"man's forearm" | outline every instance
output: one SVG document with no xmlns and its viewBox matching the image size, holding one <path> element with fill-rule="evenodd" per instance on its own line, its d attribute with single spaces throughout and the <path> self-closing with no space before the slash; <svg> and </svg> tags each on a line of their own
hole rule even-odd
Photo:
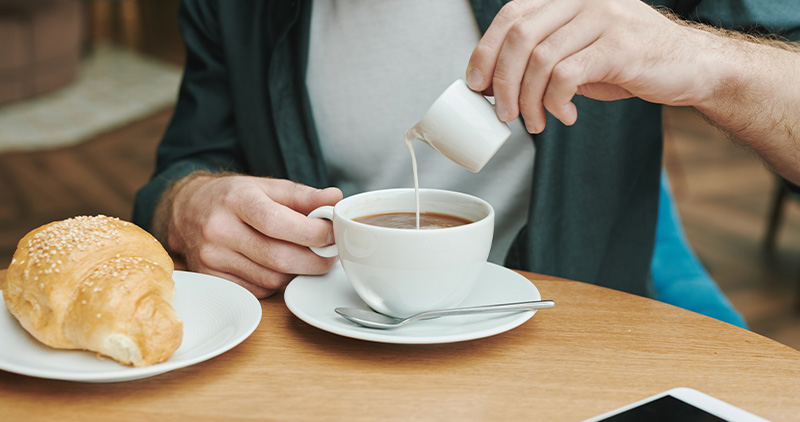
<svg viewBox="0 0 800 422">
<path fill-rule="evenodd" d="M 712 96 L 696 106 L 712 123 L 752 148 L 779 174 L 796 183 L 800 183 L 800 44 L 758 39 L 746 36 L 735 36 L 720 33 L 712 35 L 718 37 L 708 55 L 717 61 L 719 77 Z"/>
</svg>

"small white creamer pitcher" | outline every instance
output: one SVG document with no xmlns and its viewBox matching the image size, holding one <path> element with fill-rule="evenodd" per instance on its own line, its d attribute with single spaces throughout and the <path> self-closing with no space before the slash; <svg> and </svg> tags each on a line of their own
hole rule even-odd
<svg viewBox="0 0 800 422">
<path fill-rule="evenodd" d="M 479 172 L 511 135 L 508 125 L 497 118 L 493 105 L 480 93 L 470 90 L 464 81 L 460 79 L 454 82 L 438 97 L 422 119 L 408 130 L 405 135 L 406 144 L 418 139 L 424 141 L 436 150 L 458 164 L 473 172 Z"/>
</svg>

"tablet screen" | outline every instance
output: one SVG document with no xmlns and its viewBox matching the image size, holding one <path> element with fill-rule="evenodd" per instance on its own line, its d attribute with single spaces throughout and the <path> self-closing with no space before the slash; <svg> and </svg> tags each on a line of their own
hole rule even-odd
<svg viewBox="0 0 800 422">
<path fill-rule="evenodd" d="M 604 422 L 637 422 L 643 421 L 654 422 L 671 422 L 675 421 L 690 422 L 715 422 L 720 421 L 724 422 L 725 420 L 669 395 L 657 399 L 615 415 L 601 420 Z"/>
</svg>

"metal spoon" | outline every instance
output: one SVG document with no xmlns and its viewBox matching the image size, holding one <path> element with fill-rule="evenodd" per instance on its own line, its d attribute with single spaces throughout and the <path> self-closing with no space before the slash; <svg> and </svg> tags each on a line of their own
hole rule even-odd
<svg viewBox="0 0 800 422">
<path fill-rule="evenodd" d="M 479 306 L 430 311 L 424 312 L 405 318 L 397 318 L 381 314 L 371 310 L 354 308 L 340 307 L 335 308 L 335 312 L 354 323 L 370 328 L 385 329 L 395 328 L 414 321 L 435 318 L 443 316 L 475 314 L 482 313 L 510 312 L 534 310 L 552 308 L 555 303 L 551 300 L 532 301 Z"/>
</svg>

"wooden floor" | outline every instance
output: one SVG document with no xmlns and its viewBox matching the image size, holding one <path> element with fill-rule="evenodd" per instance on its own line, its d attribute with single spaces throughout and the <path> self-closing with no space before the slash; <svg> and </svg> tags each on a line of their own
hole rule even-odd
<svg viewBox="0 0 800 422">
<path fill-rule="evenodd" d="M 12 152 L 0 154 L 0 213 L 0 267 L 6 268 L 16 247 L 16 242 L 30 230 L 48 222 L 83 214 L 106 214 L 130 220 L 133 199 L 136 191 L 148 180 L 153 168 L 155 147 L 171 114 L 171 110 L 164 110 L 151 117 L 114 132 L 106 134 L 76 146 L 35 152 Z"/>
</svg>

